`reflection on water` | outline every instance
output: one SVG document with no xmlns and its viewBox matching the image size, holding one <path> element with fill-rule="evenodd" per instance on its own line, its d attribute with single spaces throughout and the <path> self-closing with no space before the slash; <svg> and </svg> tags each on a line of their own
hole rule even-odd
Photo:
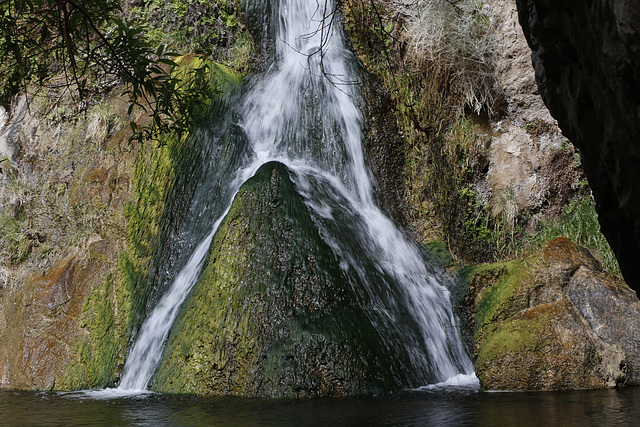
<svg viewBox="0 0 640 427">
<path fill-rule="evenodd" d="M 160 395 L 152 393 L 107 399 L 95 399 L 84 394 L 72 393 L 63 394 L 36 392 L 0 392 L 0 424 L 22 426 L 85 426 L 127 425 L 132 426 L 178 426 L 243 425 L 247 426 L 352 425 L 503 426 L 541 426 L 636 425 L 640 411 L 640 387 L 631 387 L 621 390 L 545 393 L 479 393 L 468 389 L 409 392 L 394 396 L 381 398 L 314 399 L 308 400 L 271 400 Z"/>
</svg>

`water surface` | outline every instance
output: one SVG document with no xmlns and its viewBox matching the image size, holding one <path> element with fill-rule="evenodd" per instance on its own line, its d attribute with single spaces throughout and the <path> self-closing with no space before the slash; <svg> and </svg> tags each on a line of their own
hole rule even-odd
<svg viewBox="0 0 640 427">
<path fill-rule="evenodd" d="M 387 397 L 346 398 L 341 399 L 277 400 L 183 396 L 155 394 L 136 395 L 109 399 L 95 399 L 80 393 L 20 392 L 0 391 L 0 424 L 27 426 L 82 426 L 86 425 L 105 426 L 117 425 L 128 426 L 311 426 L 350 425 L 385 426 L 398 425 L 451 426 L 583 426 L 638 425 L 640 418 L 640 387 L 617 390 L 537 393 L 484 393 L 468 389 L 407 392 Z"/>
</svg>

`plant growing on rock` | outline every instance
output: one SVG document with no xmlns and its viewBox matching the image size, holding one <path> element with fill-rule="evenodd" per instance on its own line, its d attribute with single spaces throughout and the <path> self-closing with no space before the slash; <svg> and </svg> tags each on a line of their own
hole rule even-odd
<svg viewBox="0 0 640 427">
<path fill-rule="evenodd" d="M 492 89 L 494 81 L 493 35 L 482 2 L 434 0 L 420 2 L 394 1 L 349 1 L 345 3 L 347 25 L 356 51 L 365 65 L 384 85 L 394 104 L 394 114 L 403 136 L 405 157 L 403 176 L 411 227 L 427 238 L 446 241 L 455 254 L 466 261 L 484 261 L 499 258 L 498 252 L 506 252 L 504 240 L 499 244 L 494 237 L 507 235 L 501 232 L 500 219 L 494 219 L 478 199 L 464 189 L 471 190 L 483 179 L 487 163 L 484 142 L 478 135 L 475 123 L 466 117 L 466 112 L 491 112 L 494 101 Z M 479 233 L 486 238 L 479 241 L 472 238 Z"/>
<path fill-rule="evenodd" d="M 537 232 L 530 237 L 530 244 L 534 247 L 542 246 L 557 237 L 566 237 L 575 243 L 586 247 L 596 252 L 599 256 L 604 267 L 607 272 L 621 278 L 621 273 L 615 256 L 603 234 L 601 233 L 594 201 L 592 195 L 588 194 L 576 198 L 571 201 L 560 218 L 542 221 Z"/>
<path fill-rule="evenodd" d="M 494 76 L 492 65 L 494 45 L 492 32 L 489 31 L 490 20 L 483 12 L 483 2 L 475 0 L 428 0 L 424 1 L 402 0 L 391 0 L 388 7 L 403 17 L 405 27 L 402 39 L 407 45 L 407 59 L 418 67 L 436 67 L 450 70 L 451 77 L 461 96 L 461 106 L 467 106 L 477 112 L 493 103 L 492 87 Z"/>
</svg>

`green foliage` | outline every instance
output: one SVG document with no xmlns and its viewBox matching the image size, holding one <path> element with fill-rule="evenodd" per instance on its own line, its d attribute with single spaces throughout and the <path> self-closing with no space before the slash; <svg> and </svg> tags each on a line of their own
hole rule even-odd
<svg viewBox="0 0 640 427">
<path fill-rule="evenodd" d="M 485 2 L 473 0 L 427 0 L 416 2 L 404 2 L 388 0 L 350 0 L 345 3 L 348 27 L 357 52 L 367 68 L 379 76 L 392 92 L 402 92 L 407 83 L 412 96 L 401 96 L 397 99 L 411 109 L 416 105 L 413 101 L 423 101 L 425 97 L 434 98 L 424 105 L 437 111 L 446 108 L 450 110 L 435 121 L 457 119 L 467 106 L 477 112 L 484 108 L 490 110 L 493 102 L 492 86 L 494 82 L 493 59 L 494 42 L 489 19 L 482 11 Z M 423 117 L 422 111 L 415 111 L 418 117 Z"/>
<path fill-rule="evenodd" d="M 394 47 L 393 26 L 391 21 L 384 18 L 389 14 L 389 10 L 383 2 L 359 0 L 345 2 L 347 25 L 351 33 L 351 37 L 358 53 L 369 70 L 380 73 L 380 68 L 392 70 L 394 66 L 391 49 Z"/>
<path fill-rule="evenodd" d="M 4 59 L 0 64 L 1 87 L 0 94 L 0 103 L 6 105 L 12 95 L 22 90 L 29 81 L 36 79 L 41 83 L 60 69 L 73 69 L 73 83 L 77 84 L 81 95 L 86 92 L 86 71 L 90 62 L 98 58 L 95 29 L 108 25 L 114 10 L 119 10 L 119 5 L 114 0 L 89 0 L 82 3 L 77 3 L 68 1 L 52 2 L 41 0 L 14 0 L 0 2 L 0 31 L 2 35 L 0 42 L 0 56 Z"/>
<path fill-rule="evenodd" d="M 507 209 L 503 209 L 497 218 L 492 215 L 487 204 L 481 201 L 472 187 L 465 187 L 457 191 L 461 199 L 467 206 L 466 216 L 463 221 L 462 231 L 464 240 L 486 251 L 494 261 L 517 253 L 519 249 L 522 235 L 522 227 L 509 217 Z M 505 201 L 514 195 L 508 192 L 501 199 Z"/>
<path fill-rule="evenodd" d="M 212 95 L 214 90 L 208 82 L 209 71 L 205 62 L 177 78 L 174 71 L 179 67 L 173 60 L 177 55 L 166 51 L 164 45 L 157 47 L 142 36 L 143 29 L 140 25 L 121 18 L 120 4 L 113 0 L 85 0 L 81 2 L 66 0 L 51 2 L 43 0 L 13 0 L 0 3 L 0 56 L 4 59 L 0 64 L 0 104 L 7 105 L 13 96 L 31 85 L 72 88 L 77 93 L 79 109 L 86 108 L 89 97 L 105 90 L 110 81 L 121 80 L 131 101 L 130 115 L 135 105 L 150 115 L 150 125 L 140 130 L 133 120 L 131 126 L 135 138 L 142 140 L 167 132 L 180 132 L 190 128 L 193 120 L 189 106 Z"/>
<path fill-rule="evenodd" d="M 238 30 L 237 7 L 234 2 L 226 0 L 207 1 L 203 0 L 173 0 L 169 1 L 155 0 L 148 0 L 143 2 L 132 1 L 128 9 L 128 16 L 140 21 L 145 31 L 145 37 L 154 44 L 165 44 L 181 50 L 200 53 L 218 58 L 223 54 L 223 49 L 231 46 Z"/>
<path fill-rule="evenodd" d="M 227 63 L 228 66 L 240 73 L 246 73 L 249 69 L 254 48 L 251 38 L 245 34 L 240 34 L 235 38 L 230 59 Z"/>
<path fill-rule="evenodd" d="M 529 236 L 529 244 L 534 247 L 540 247 L 557 237 L 566 237 L 575 243 L 588 248 L 596 252 L 607 272 L 622 278 L 616 258 L 608 243 L 601 232 L 594 201 L 591 195 L 584 195 L 574 198 L 559 219 L 553 219 L 541 222 L 538 230 Z"/>
</svg>

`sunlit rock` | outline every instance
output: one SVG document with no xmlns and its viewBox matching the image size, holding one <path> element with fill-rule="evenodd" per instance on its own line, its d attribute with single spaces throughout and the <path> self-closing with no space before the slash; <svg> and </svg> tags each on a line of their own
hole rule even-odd
<svg viewBox="0 0 640 427">
<path fill-rule="evenodd" d="M 604 273 L 600 264 L 587 250 L 574 244 L 564 237 L 550 242 L 541 253 L 522 260 L 480 266 L 463 270 L 459 276 L 469 287 L 467 301 L 475 315 L 474 348 L 477 357 L 476 372 L 483 388 L 489 390 L 557 390 L 599 388 L 639 383 L 640 356 L 638 334 L 640 327 L 640 303 L 632 290 L 621 281 Z"/>
</svg>

